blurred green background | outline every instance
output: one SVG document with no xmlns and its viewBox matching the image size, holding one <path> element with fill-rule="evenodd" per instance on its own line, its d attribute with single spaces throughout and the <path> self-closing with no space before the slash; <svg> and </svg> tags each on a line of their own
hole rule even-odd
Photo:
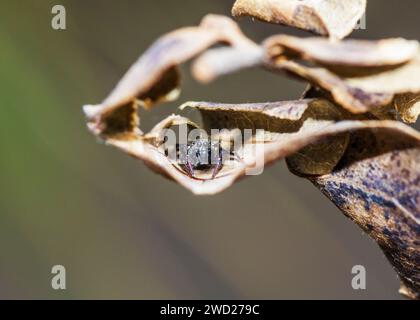
<svg viewBox="0 0 420 320">
<path fill-rule="evenodd" d="M 340 299 L 399 298 L 397 277 L 376 245 L 307 182 L 290 174 L 282 162 L 268 168 L 262 176 L 245 179 L 221 195 L 210 197 L 197 197 L 173 183 L 151 172 L 141 163 L 111 148 L 98 143 L 87 130 L 81 108 L 83 104 L 100 102 L 137 57 L 161 34 L 184 25 L 196 25 L 206 13 L 230 14 L 231 0 L 181 1 L 159 0 L 78 0 L 58 1 L 2 0 L 0 4 L 0 173 L 0 298 L 105 299 L 177 299 L 226 298 L 233 299 L 336 298 Z M 305 84 L 256 70 L 231 75 L 205 87 L 195 83 L 184 67 L 183 92 L 179 102 L 162 106 L 149 113 L 141 112 L 142 128 L 148 129 L 185 100 L 207 100 L 227 102 L 273 101 L 298 98 Z M 393 1 L 369 0 L 366 29 L 355 32 L 354 37 L 373 38 L 397 36 L 418 39 L 420 2 L 415 0 Z M 308 34 L 287 28 L 241 19 L 240 24 L 251 39 L 260 40 L 273 33 Z M 67 31 L 54 31 L 51 27 L 51 7 L 61 3 L 67 8 Z M 362 263 L 367 269 L 367 291 L 354 291 L 351 287 L 351 267 Z M 67 291 L 54 291 L 51 287 L 51 267 L 58 264 L 65 265 L 67 272 Z"/>
</svg>

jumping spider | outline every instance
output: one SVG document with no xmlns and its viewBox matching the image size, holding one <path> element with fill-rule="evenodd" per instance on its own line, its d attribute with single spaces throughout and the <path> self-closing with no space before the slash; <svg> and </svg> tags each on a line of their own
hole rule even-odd
<svg viewBox="0 0 420 320">
<path fill-rule="evenodd" d="M 180 165 L 191 178 L 195 178 L 195 170 L 212 170 L 211 180 L 212 178 L 213 180 L 223 167 L 224 162 L 232 153 L 226 150 L 221 146 L 220 142 L 206 139 L 196 139 L 198 140 L 191 141 L 186 144 L 179 144 L 178 147 Z"/>
</svg>

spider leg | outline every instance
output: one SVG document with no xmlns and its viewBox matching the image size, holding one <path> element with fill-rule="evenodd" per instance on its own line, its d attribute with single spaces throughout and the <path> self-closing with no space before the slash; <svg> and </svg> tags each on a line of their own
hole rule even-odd
<svg viewBox="0 0 420 320">
<path fill-rule="evenodd" d="M 234 152 L 229 152 L 228 157 L 229 155 L 228 159 L 231 161 L 236 161 L 240 162 L 243 160 Z"/>
<path fill-rule="evenodd" d="M 192 165 L 188 160 L 186 163 L 186 170 L 189 176 L 189 177 L 194 178 L 194 170 Z"/>
<path fill-rule="evenodd" d="M 223 162 L 221 158 L 220 159 L 219 157 L 218 162 L 213 170 L 212 174 L 212 178 L 210 179 L 214 179 L 218 173 L 219 173 L 223 166 Z"/>
<path fill-rule="evenodd" d="M 238 162 L 242 160 L 240 157 L 235 154 L 232 154 L 230 158 L 231 160 L 238 161 Z"/>
</svg>

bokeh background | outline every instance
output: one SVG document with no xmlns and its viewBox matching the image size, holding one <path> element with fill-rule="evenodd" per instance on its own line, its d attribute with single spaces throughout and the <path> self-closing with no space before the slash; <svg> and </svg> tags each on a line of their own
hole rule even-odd
<svg viewBox="0 0 420 320">
<path fill-rule="evenodd" d="M 0 259 L 0 298 L 103 299 L 293 299 L 370 299 L 374 298 L 399 299 L 397 277 L 376 245 L 307 182 L 290 174 L 282 162 L 268 168 L 263 175 L 246 179 L 219 196 L 198 197 L 149 171 L 143 164 L 111 148 L 98 143 L 87 130 L 81 108 L 83 104 L 100 102 L 137 57 L 161 34 L 185 25 L 196 25 L 206 13 L 229 14 L 233 1 L 223 0 L 91 0 L 43 1 L 1 0 L 0 5 Z M 207 87 L 194 83 L 185 66 L 181 99 L 176 103 L 161 106 L 148 113 L 141 111 L 142 129 L 148 129 L 186 100 L 206 100 L 235 103 L 294 99 L 300 96 L 305 84 L 256 70 L 250 70 L 223 78 Z M 360 38 L 378 38 L 396 36 L 418 39 L 420 2 L 415 0 L 393 1 L 368 0 L 367 30 L 356 31 L 352 36 Z M 308 34 L 241 18 L 240 25 L 251 38 L 258 40 L 275 33 Z M 51 27 L 51 7 L 61 3 L 67 8 L 67 31 L 54 31 Z M 367 268 L 367 291 L 354 291 L 351 287 L 351 268 L 358 263 Z M 67 271 L 67 291 L 54 291 L 51 287 L 51 266 L 63 264 Z"/>
</svg>

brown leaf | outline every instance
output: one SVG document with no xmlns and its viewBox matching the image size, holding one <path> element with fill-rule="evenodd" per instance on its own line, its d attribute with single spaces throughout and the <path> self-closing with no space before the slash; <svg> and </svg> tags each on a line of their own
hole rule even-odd
<svg viewBox="0 0 420 320">
<path fill-rule="evenodd" d="M 398 68 L 382 72 L 369 76 L 354 78 L 342 78 L 326 69 L 307 66 L 302 63 L 286 60 L 281 58 L 267 67 L 273 70 L 282 70 L 307 81 L 313 85 L 322 89 L 328 92 L 333 101 L 340 105 L 352 113 L 364 113 L 391 104 L 395 96 L 399 94 L 414 93 L 420 92 L 420 58 L 419 56 L 408 63 Z"/>
<path fill-rule="evenodd" d="M 192 73 L 196 80 L 205 83 L 211 82 L 218 77 L 238 71 L 242 69 L 248 68 L 261 65 L 263 63 L 263 59 L 265 55 L 263 48 L 254 44 L 253 46 L 246 46 L 231 48 L 218 48 L 209 50 L 198 58 L 194 63 L 192 69 Z"/>
<path fill-rule="evenodd" d="M 392 129 L 383 127 L 373 130 L 359 130 L 350 134 L 350 142 L 346 152 L 337 166 L 332 173 L 321 176 L 306 176 L 312 182 L 352 220 L 356 223 L 377 242 L 398 273 L 402 282 L 401 293 L 411 298 L 420 299 L 420 180 L 420 142 L 418 132 L 399 126 Z M 303 171 L 298 174 L 305 176 Z M 294 166 L 292 171 L 296 172 Z"/>
<path fill-rule="evenodd" d="M 294 76 L 307 81 L 313 85 L 324 90 L 329 93 L 332 100 L 347 110 L 353 113 L 364 113 L 374 109 L 391 103 L 394 96 L 392 94 L 380 93 L 368 93 L 358 88 L 350 86 L 345 80 L 324 68 L 318 68 L 306 66 L 303 64 L 293 61 L 279 59 L 274 64 L 269 66 L 270 69 L 284 71 Z"/>
<path fill-rule="evenodd" d="M 125 107 L 129 109 L 133 107 L 131 102 L 136 101 L 141 105 L 148 108 L 158 102 L 169 101 L 176 99 L 179 93 L 179 76 L 177 70 L 178 65 L 196 56 L 213 45 L 219 43 L 226 43 L 233 47 L 241 48 L 256 47 L 254 43 L 244 36 L 236 24 L 227 17 L 215 15 L 208 15 L 202 21 L 200 26 L 183 28 L 165 35 L 155 42 L 132 66 L 105 100 L 99 105 L 88 105 L 84 107 L 85 113 L 90 120 L 90 128 L 97 134 L 113 132 L 114 128 L 114 111 L 119 114 Z M 131 127 L 126 129 L 130 131 Z"/>
<path fill-rule="evenodd" d="M 366 0 L 280 0 L 237 0 L 234 5 L 232 11 L 232 16 L 250 16 L 266 22 L 282 24 L 299 28 L 334 38 L 341 39 L 349 35 L 362 17 L 366 9 Z"/>
<path fill-rule="evenodd" d="M 419 51 L 419 43 L 416 41 L 410 41 L 400 38 L 377 40 L 379 41 L 359 40 L 331 41 L 327 39 L 318 37 L 303 38 L 285 35 L 277 35 L 269 38 L 263 43 L 267 49 L 271 58 L 283 56 L 290 57 L 288 59 L 297 58 L 313 62 L 326 68 L 338 75 L 349 77 L 377 73 L 397 67 L 408 62 L 416 57 Z"/>
<path fill-rule="evenodd" d="M 396 94 L 415 93 L 420 92 L 420 53 L 414 59 L 398 68 L 364 77 L 346 78 L 345 80 L 348 85 L 362 90 L 368 93 L 375 93 L 380 92 L 380 93 L 396 95 Z"/>
<path fill-rule="evenodd" d="M 287 36 L 274 36 L 264 41 L 265 57 L 261 53 L 261 49 L 256 47 L 245 47 L 238 49 L 214 49 L 207 53 L 197 60 L 194 66 L 194 76 L 200 81 L 206 82 L 225 74 L 250 66 L 263 65 L 270 70 L 279 70 L 309 82 L 327 93 L 322 96 L 341 106 L 351 113 L 360 114 L 368 112 L 377 115 L 377 119 L 395 119 L 395 107 L 402 111 L 401 117 L 404 121 L 413 122 L 418 104 L 402 105 L 403 101 L 412 102 L 413 100 L 402 100 L 402 97 L 416 96 L 420 91 L 420 62 L 419 45 L 417 41 L 409 41 L 402 39 L 388 39 L 376 41 L 356 40 L 347 40 L 340 42 L 333 42 L 320 38 L 313 38 L 305 39 Z M 323 67 L 311 66 L 307 62 L 323 65 Z"/>
<path fill-rule="evenodd" d="M 208 103 L 185 103 L 181 108 L 190 107 L 199 109 L 202 115 L 204 128 L 208 130 L 215 128 L 222 129 L 253 129 L 251 130 L 261 129 L 265 130 L 264 141 L 269 142 L 280 141 L 297 132 L 306 124 L 309 123 L 308 119 L 315 119 L 310 126 L 314 128 L 318 124 L 322 126 L 342 120 L 342 115 L 339 109 L 327 101 L 318 99 L 311 99 L 300 101 L 280 102 L 261 104 L 243 104 L 239 105 Z M 303 170 L 308 174 L 321 174 L 331 172 L 340 159 L 346 149 L 348 141 L 348 135 L 345 133 L 337 136 L 327 138 L 323 141 L 300 150 L 288 159 L 291 165 L 298 167 Z M 311 161 L 311 166 L 306 166 L 308 157 Z M 305 163 L 305 170 L 300 164 Z"/>
<path fill-rule="evenodd" d="M 369 111 L 369 113 L 355 114 L 343 109 L 341 111 L 345 116 L 346 119 L 357 120 L 397 120 L 397 113 L 393 103 L 380 107 L 375 108 Z M 311 85 L 308 85 L 302 95 L 302 99 L 326 99 L 330 101 L 334 101 L 330 93 L 324 90 L 318 88 Z"/>
</svg>

